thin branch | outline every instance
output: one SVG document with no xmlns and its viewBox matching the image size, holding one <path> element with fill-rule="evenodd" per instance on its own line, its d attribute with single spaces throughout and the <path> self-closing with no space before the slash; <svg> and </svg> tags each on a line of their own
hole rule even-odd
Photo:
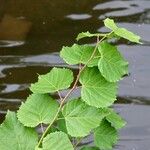
<svg viewBox="0 0 150 150">
<path fill-rule="evenodd" d="M 83 137 L 81 137 L 76 143 L 74 146 L 74 149 L 76 149 L 76 147 L 80 144 L 83 139 Z"/>
<path fill-rule="evenodd" d="M 56 114 L 55 115 L 53 119 L 49 125 L 44 132 L 39 141 L 37 146 L 39 147 L 41 144 L 44 138 L 53 124 L 56 120 L 58 116 L 58 115 L 62 108 L 64 103 L 66 100 L 76 87 L 79 80 L 81 74 L 86 67 L 93 58 L 95 54 L 99 44 L 100 43 L 109 35 L 105 35 L 99 42 L 99 35 L 97 38 L 97 43 L 91 56 L 87 62 L 83 67 L 79 69 L 79 72 L 77 76 L 73 86 L 66 95 L 61 101 L 60 105 Z M 113 32 L 109 33 L 110 34 Z"/>
</svg>

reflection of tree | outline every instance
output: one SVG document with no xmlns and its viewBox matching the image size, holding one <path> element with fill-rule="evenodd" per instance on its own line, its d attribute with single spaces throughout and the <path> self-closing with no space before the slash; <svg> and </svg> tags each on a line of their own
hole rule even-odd
<svg viewBox="0 0 150 150">
<path fill-rule="evenodd" d="M 93 7 L 99 0 L 18 0 L 10 0 L 6 2 L 5 13 L 10 14 L 17 17 L 23 16 L 32 21 L 36 26 L 40 27 L 41 23 L 46 22 L 46 24 L 44 25 L 52 26 L 56 25 L 57 27 L 58 23 L 59 23 L 63 21 L 65 16 L 69 14 L 76 13 L 90 13 Z M 57 20 L 57 25 L 56 23 Z"/>
<path fill-rule="evenodd" d="M 11 16 L 9 15 L 3 15 L 5 16 L 1 19 L 0 26 L 0 40 L 14 40 L 18 41 L 18 40 L 20 41 L 25 39 L 28 32 L 30 28 L 31 24 L 30 22 L 23 19 L 19 19 Z"/>
<path fill-rule="evenodd" d="M 64 15 L 69 13 L 73 9 L 77 8 L 77 10 L 81 10 L 82 9 L 85 11 L 89 5 L 90 2 L 94 2 L 94 0 L 88 0 L 90 1 L 84 0 L 80 1 L 74 0 L 43 0 L 45 1 L 39 0 L 9 0 L 8 2 L 7 0 L 6 13 L 11 14 L 18 16 L 24 16 L 29 17 L 33 19 L 38 20 L 44 17 L 47 18 L 55 17 L 56 18 L 60 19 L 61 16 L 65 16 Z"/>
<path fill-rule="evenodd" d="M 0 0 L 0 21 L 3 16 L 5 12 L 6 8 L 5 9 L 6 5 L 6 0 Z"/>
<path fill-rule="evenodd" d="M 28 38 L 28 43 L 30 43 L 29 47 L 27 49 L 33 48 L 42 50 L 53 49 L 55 52 L 57 48 L 58 50 L 58 42 L 60 46 L 61 45 L 64 45 L 69 42 L 73 40 L 75 38 L 72 36 L 76 36 L 79 32 L 89 30 L 93 30 L 93 26 L 90 25 L 93 24 L 93 19 L 95 18 L 92 18 L 86 21 L 82 21 L 74 23 L 73 21 L 65 17 L 71 14 L 89 14 L 93 12 L 92 9 L 98 2 L 99 4 L 99 0 L 7 0 L 9 1 L 4 0 L 2 1 L 5 1 L 5 6 L 2 17 L 0 16 L 0 22 L 6 13 L 7 14 L 17 18 L 24 17 L 24 18 L 32 23 L 32 28 L 30 31 Z M 95 22 L 94 21 L 94 25 L 97 25 L 99 28 L 99 21 Z"/>
</svg>

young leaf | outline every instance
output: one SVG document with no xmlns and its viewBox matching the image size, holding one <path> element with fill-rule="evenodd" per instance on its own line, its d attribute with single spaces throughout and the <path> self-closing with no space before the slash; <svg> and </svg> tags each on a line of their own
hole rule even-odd
<svg viewBox="0 0 150 150">
<path fill-rule="evenodd" d="M 137 43 L 142 44 L 139 40 L 140 40 L 140 36 L 139 36 L 135 34 L 130 31 L 126 30 L 128 29 L 122 28 L 118 28 L 118 29 L 114 31 L 116 35 L 117 35 L 132 42 L 133 42 Z"/>
<path fill-rule="evenodd" d="M 110 112 L 110 114 L 106 116 L 107 121 L 108 121 L 112 124 L 110 125 L 117 129 L 121 129 L 122 128 L 126 125 L 126 121 L 125 120 L 121 118 L 121 116 L 117 114 L 114 110 L 111 109 Z"/>
<path fill-rule="evenodd" d="M 44 139 L 43 142 L 42 147 L 43 145 L 43 149 L 41 150 L 74 150 L 72 145 L 67 135 L 67 134 L 64 133 L 60 131 L 61 132 L 56 132 L 48 134 Z"/>
<path fill-rule="evenodd" d="M 98 33 L 92 34 L 88 31 L 86 32 L 79 33 L 76 39 L 78 41 L 83 38 L 90 37 L 88 38 L 92 37 L 103 36 L 105 36 L 105 34 L 103 34 Z"/>
<path fill-rule="evenodd" d="M 38 136 L 34 130 L 30 128 L 25 127 L 18 121 L 15 113 L 8 111 L 6 117 L 5 121 L 1 124 L 0 129 L 0 149 L 3 150 L 34 150 L 35 147 L 38 141 Z"/>
<path fill-rule="evenodd" d="M 112 149 L 112 147 L 115 143 L 116 145 L 116 143 L 118 139 L 118 134 L 115 128 L 113 126 L 112 128 L 110 123 L 106 121 L 102 121 L 99 127 L 95 130 L 94 135 L 94 141 L 95 145 L 101 149 Z"/>
<path fill-rule="evenodd" d="M 94 50 L 94 47 L 93 46 L 85 45 L 81 45 L 75 44 L 71 47 L 63 47 L 60 53 L 60 55 L 66 63 L 71 64 L 69 65 L 81 64 L 79 63 L 85 64 L 87 63 L 91 56 Z M 98 65 L 98 61 L 100 57 L 100 55 L 99 51 L 97 51 L 94 58 L 89 62 L 88 66 L 93 67 L 93 66 L 97 66 Z"/>
<path fill-rule="evenodd" d="M 98 63 L 98 67 L 101 73 L 104 77 L 104 78 L 110 82 L 115 82 L 120 80 L 123 76 L 123 75 L 128 74 L 128 62 L 124 60 L 124 59 L 121 55 L 120 53 L 115 46 L 113 46 L 106 42 L 102 42 L 99 46 L 98 48 L 100 53 L 101 53 L 101 57 Z"/>
<path fill-rule="evenodd" d="M 24 103 L 22 103 L 21 107 L 20 107 L 17 115 L 20 122 L 26 126 L 31 127 L 35 127 L 41 123 L 47 124 L 51 122 L 55 115 L 57 111 L 58 107 L 58 102 L 54 100 L 47 94 L 33 94 L 28 97 L 26 102 Z"/>
<path fill-rule="evenodd" d="M 94 106 L 99 108 L 106 107 L 110 106 L 116 99 L 116 83 L 111 83 L 105 80 L 97 68 L 96 67 L 94 68 L 88 68 L 83 71 L 80 78 L 80 83 L 82 84 L 81 95 L 82 99 L 89 105 Z"/>
<path fill-rule="evenodd" d="M 45 75 L 40 75 L 39 78 L 38 82 L 34 84 L 31 84 L 31 88 L 30 88 L 33 93 L 44 93 L 55 92 L 59 90 L 67 89 L 69 87 L 73 80 L 73 74 L 71 70 L 63 68 L 56 68 L 54 67 L 50 72 Z"/>
<path fill-rule="evenodd" d="M 128 40 L 132 42 L 138 43 L 142 43 L 138 40 L 140 40 L 140 37 L 137 35 L 127 30 L 128 29 L 118 27 L 115 23 L 114 20 L 108 18 L 104 20 L 104 25 L 108 28 L 112 30 L 116 35 Z"/>
<path fill-rule="evenodd" d="M 103 111 L 99 111 L 99 109 L 87 105 L 83 102 L 80 100 L 73 100 L 69 102 L 64 106 L 64 107 L 62 112 L 66 122 L 67 132 L 73 137 L 83 137 L 89 134 L 90 131 L 95 128 L 99 126 L 100 122 L 108 113 L 109 112 Z"/>
<path fill-rule="evenodd" d="M 118 28 L 113 19 L 106 18 L 104 21 L 104 23 L 105 27 L 106 27 L 114 31 L 114 30 L 118 29 Z"/>
</svg>

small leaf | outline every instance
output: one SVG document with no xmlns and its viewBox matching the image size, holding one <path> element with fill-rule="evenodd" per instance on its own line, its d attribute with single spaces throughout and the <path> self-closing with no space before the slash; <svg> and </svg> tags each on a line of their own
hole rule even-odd
<svg viewBox="0 0 150 150">
<path fill-rule="evenodd" d="M 106 116 L 107 121 L 108 121 L 112 124 L 110 125 L 117 129 L 121 129 L 122 128 L 126 125 L 126 121 L 122 119 L 120 115 L 118 115 L 115 111 L 111 109 L 110 112 L 110 114 Z"/>
<path fill-rule="evenodd" d="M 141 43 L 140 40 L 139 42 L 140 38 L 139 36 L 135 34 L 130 31 L 126 30 L 128 29 L 118 27 L 115 23 L 113 19 L 110 19 L 108 18 L 104 20 L 104 24 L 105 26 L 113 31 L 114 31 L 114 32 L 116 35 L 128 40 L 132 42 L 138 43 L 142 44 Z"/>
<path fill-rule="evenodd" d="M 25 127 L 18 121 L 15 113 L 8 111 L 4 122 L 1 124 L 0 129 L 0 150 L 34 150 L 36 145 L 38 141 L 38 136 L 34 130 L 30 128 Z"/>
<path fill-rule="evenodd" d="M 140 36 L 139 36 L 135 34 L 130 31 L 126 30 L 128 29 L 122 28 L 118 28 L 118 29 L 114 31 L 116 35 L 117 35 L 132 42 L 133 42 L 137 43 L 142 44 L 139 40 L 140 40 Z"/>
<path fill-rule="evenodd" d="M 113 30 L 119 29 L 118 28 L 113 19 L 106 18 L 104 21 L 105 28 L 106 27 L 110 29 Z"/>
<path fill-rule="evenodd" d="M 66 63 L 71 64 L 69 65 L 81 64 L 79 63 L 83 64 L 86 64 L 90 58 L 94 50 L 94 47 L 93 46 L 85 45 L 81 45 L 75 44 L 71 47 L 63 47 L 60 53 L 60 55 Z M 98 61 L 100 57 L 100 55 L 99 51 L 96 51 L 95 57 L 89 62 L 88 66 L 93 67 L 91 66 L 96 66 L 98 65 Z"/>
<path fill-rule="evenodd" d="M 62 112 L 66 122 L 66 125 L 68 133 L 69 134 L 73 137 L 83 137 L 89 134 L 90 131 L 95 128 L 99 126 L 100 122 L 108 113 L 108 112 L 101 110 L 101 111 L 98 109 L 97 108 L 86 105 L 85 103 L 80 100 L 73 100 L 69 102 L 68 102 L 64 107 Z"/>
<path fill-rule="evenodd" d="M 107 107 L 113 104 L 113 103 L 116 99 L 116 83 L 111 83 L 105 80 L 97 68 L 96 67 L 94 68 L 88 68 L 83 71 L 80 77 L 80 82 L 82 85 L 81 94 L 82 100 L 86 102 L 89 105 L 94 106 L 100 108 Z"/>
<path fill-rule="evenodd" d="M 72 145 L 67 135 L 67 134 L 64 133 L 60 131 L 61 132 L 56 132 L 48 134 L 44 139 L 43 142 L 42 146 L 43 144 L 43 149 L 41 150 L 74 150 Z"/>
<path fill-rule="evenodd" d="M 73 80 L 73 74 L 71 70 L 63 68 L 56 68 L 54 67 L 50 72 L 45 75 L 40 75 L 39 78 L 38 82 L 34 84 L 31 84 L 31 88 L 30 88 L 33 93 L 44 93 L 55 92 L 59 90 L 67 89 L 69 87 Z"/>
<path fill-rule="evenodd" d="M 110 123 L 106 121 L 102 121 L 99 127 L 95 130 L 94 135 L 94 141 L 95 145 L 101 149 L 112 149 L 112 146 L 117 143 L 118 138 L 118 134 L 115 128 L 113 126 L 112 128 Z"/>
<path fill-rule="evenodd" d="M 87 38 L 100 36 L 105 36 L 105 34 L 102 34 L 98 33 L 92 34 L 88 31 L 86 32 L 79 33 L 76 39 L 78 41 L 83 38 L 86 38 L 89 37 Z"/>
<path fill-rule="evenodd" d="M 17 115 L 20 122 L 24 124 L 26 126 L 31 127 L 35 127 L 41 123 L 47 124 L 51 122 L 55 115 L 58 109 L 58 102 L 54 100 L 47 94 L 33 94 L 28 97 L 26 102 L 24 103 L 22 103 L 21 107 L 20 107 Z"/>
<path fill-rule="evenodd" d="M 101 73 L 104 77 L 104 78 L 110 82 L 115 82 L 120 80 L 123 76 L 123 75 L 128 74 L 128 62 L 124 60 L 124 59 L 121 55 L 120 53 L 115 46 L 113 46 L 106 42 L 102 42 L 99 46 L 98 48 L 101 54 L 101 57 L 98 64 L 98 67 Z"/>
</svg>

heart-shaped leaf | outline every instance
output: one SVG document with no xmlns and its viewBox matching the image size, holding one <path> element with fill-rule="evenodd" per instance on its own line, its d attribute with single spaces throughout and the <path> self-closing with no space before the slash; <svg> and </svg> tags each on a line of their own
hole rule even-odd
<svg viewBox="0 0 150 150">
<path fill-rule="evenodd" d="M 99 108 L 102 107 L 107 107 L 113 104 L 113 103 L 116 99 L 116 83 L 113 83 L 109 82 L 104 78 L 96 67 L 92 68 L 86 68 L 82 73 L 80 79 L 80 83 L 82 84 L 81 95 L 82 99 L 89 105 L 94 106 Z"/>
<path fill-rule="evenodd" d="M 40 124 L 42 123 L 46 124 L 50 123 L 53 119 L 58 109 L 58 103 L 57 101 L 52 99 L 48 94 L 33 94 L 28 97 L 26 102 L 21 105 L 17 114 L 19 121 L 26 126 L 31 127 L 35 127 Z"/>
</svg>

